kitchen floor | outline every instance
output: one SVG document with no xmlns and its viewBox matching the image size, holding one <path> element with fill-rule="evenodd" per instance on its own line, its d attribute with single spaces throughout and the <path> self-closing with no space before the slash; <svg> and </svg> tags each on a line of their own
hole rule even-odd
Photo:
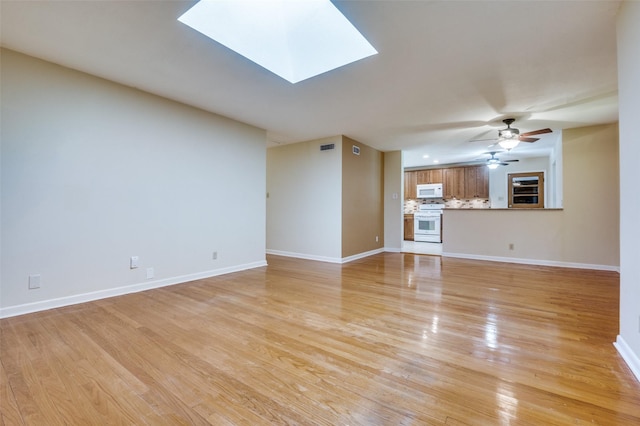
<svg viewBox="0 0 640 426">
<path fill-rule="evenodd" d="M 418 242 L 404 240 L 401 252 L 421 254 L 438 255 L 442 255 L 442 243 Z"/>
</svg>

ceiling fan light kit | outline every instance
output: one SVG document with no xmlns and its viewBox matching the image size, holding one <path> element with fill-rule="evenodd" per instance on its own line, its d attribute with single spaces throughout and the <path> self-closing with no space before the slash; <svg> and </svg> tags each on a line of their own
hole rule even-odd
<svg viewBox="0 0 640 426">
<path fill-rule="evenodd" d="M 502 161 L 498 158 L 495 156 L 497 152 L 493 151 L 488 153 L 492 156 L 490 158 L 486 160 L 486 164 L 489 169 L 493 170 L 497 168 L 499 167 L 497 166 L 507 166 L 509 162 L 516 162 L 520 161 L 516 159 Z"/>
<path fill-rule="evenodd" d="M 498 135 L 498 144 L 504 149 L 508 151 L 516 147 L 520 143 L 519 136 L 520 134 L 519 129 L 509 127 L 516 120 L 512 118 L 502 120 L 507 125 L 506 129 L 499 130 Z"/>
<path fill-rule="evenodd" d="M 553 131 L 548 128 L 537 130 L 520 134 L 519 129 L 510 127 L 515 120 L 514 118 L 509 118 L 502 120 L 508 127 L 498 131 L 498 136 L 497 143 L 492 146 L 499 145 L 502 149 L 509 151 L 515 148 L 521 142 L 528 142 L 530 143 L 539 140 L 539 138 L 533 138 L 529 136 L 550 133 Z M 479 142 L 483 140 L 475 140 Z"/>
<path fill-rule="evenodd" d="M 519 135 L 519 129 L 509 127 L 516 120 L 512 118 L 507 118 L 509 119 L 504 119 L 503 122 L 507 125 L 506 129 L 499 130 L 499 138 L 502 139 L 508 139 L 517 138 Z"/>
<path fill-rule="evenodd" d="M 518 145 L 520 141 L 516 138 L 514 139 L 508 139 L 500 140 L 498 143 L 502 148 L 508 151 L 509 151 L 514 148 Z"/>
</svg>

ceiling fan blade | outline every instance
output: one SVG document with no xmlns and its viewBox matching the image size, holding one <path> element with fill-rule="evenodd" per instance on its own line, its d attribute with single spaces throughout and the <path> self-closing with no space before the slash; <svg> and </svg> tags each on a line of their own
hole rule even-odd
<svg viewBox="0 0 640 426">
<path fill-rule="evenodd" d="M 520 137 L 519 140 L 521 142 L 534 142 L 540 139 L 538 138 L 532 138 L 524 137 Z"/>
<path fill-rule="evenodd" d="M 503 162 L 499 163 L 501 166 L 507 166 L 510 164 Z"/>
<path fill-rule="evenodd" d="M 541 129 L 534 131 L 522 133 L 521 136 L 527 137 L 528 136 L 532 136 L 542 134 L 550 133 L 553 131 L 549 128 L 544 128 L 546 129 Z"/>
<path fill-rule="evenodd" d="M 519 159 L 512 159 L 510 160 L 501 160 L 504 162 L 519 162 Z"/>
<path fill-rule="evenodd" d="M 476 142 L 491 141 L 495 141 L 498 139 L 494 138 L 490 138 L 488 139 L 478 139 L 468 141 L 470 142 Z"/>
</svg>

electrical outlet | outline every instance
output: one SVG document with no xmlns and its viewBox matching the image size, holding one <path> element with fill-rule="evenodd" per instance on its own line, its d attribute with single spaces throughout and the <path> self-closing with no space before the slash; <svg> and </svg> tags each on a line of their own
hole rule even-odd
<svg viewBox="0 0 640 426">
<path fill-rule="evenodd" d="M 154 278 L 154 268 L 152 267 L 150 267 L 146 269 L 146 278 L 149 279 Z"/>
<path fill-rule="evenodd" d="M 41 275 L 39 274 L 32 274 L 34 275 L 29 275 L 28 282 L 28 288 L 31 289 L 39 289 L 41 285 Z"/>
<path fill-rule="evenodd" d="M 130 269 L 133 269 L 138 268 L 139 258 L 138 256 L 132 256 L 130 259 Z"/>
<path fill-rule="evenodd" d="M 514 250 L 514 244 L 512 243 L 510 243 L 508 247 L 509 247 L 509 250 Z"/>
<path fill-rule="evenodd" d="M 217 260 L 218 256 L 218 252 L 216 251 L 214 251 L 212 255 L 212 259 L 215 260 Z"/>
<path fill-rule="evenodd" d="M 376 242 L 380 241 L 379 240 L 379 236 L 376 236 L 375 239 Z"/>
</svg>

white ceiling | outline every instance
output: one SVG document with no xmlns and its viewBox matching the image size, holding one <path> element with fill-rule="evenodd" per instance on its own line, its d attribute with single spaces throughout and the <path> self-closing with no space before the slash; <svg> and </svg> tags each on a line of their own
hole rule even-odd
<svg viewBox="0 0 640 426">
<path fill-rule="evenodd" d="M 1 0 L 0 18 L 2 46 L 191 105 L 266 129 L 270 145 L 295 142 L 342 134 L 383 151 L 405 150 L 405 166 L 429 165 L 435 157 L 442 163 L 473 161 L 488 145 L 468 140 L 495 137 L 504 117 L 516 117 L 515 127 L 524 132 L 549 127 L 556 131 L 533 144 L 522 144 L 511 152 L 511 157 L 538 155 L 535 148 L 549 145 L 557 130 L 618 121 L 615 18 L 620 2 L 611 0 L 589 1 L 424 1 L 333 1 L 374 46 L 379 54 L 293 85 L 176 21 L 195 1 L 142 0 L 28 1 Z"/>
</svg>

